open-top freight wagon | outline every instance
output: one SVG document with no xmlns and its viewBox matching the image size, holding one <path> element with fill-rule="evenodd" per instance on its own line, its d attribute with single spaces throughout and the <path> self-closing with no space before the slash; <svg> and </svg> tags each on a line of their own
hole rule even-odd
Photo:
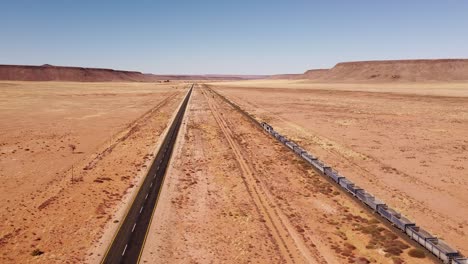
<svg viewBox="0 0 468 264">
<path fill-rule="evenodd" d="M 358 186 L 341 174 L 298 145 L 276 131 L 269 124 L 262 122 L 260 124 L 265 131 L 274 137 L 283 144 L 325 176 L 328 177 L 344 190 L 352 194 L 353 196 L 390 223 L 412 239 L 432 253 L 444 263 L 453 264 L 468 264 L 468 258 L 464 258 L 459 251 L 455 250 L 442 240 L 432 235 L 425 230 L 419 227 L 415 223 L 387 205 L 382 201 Z"/>
</svg>

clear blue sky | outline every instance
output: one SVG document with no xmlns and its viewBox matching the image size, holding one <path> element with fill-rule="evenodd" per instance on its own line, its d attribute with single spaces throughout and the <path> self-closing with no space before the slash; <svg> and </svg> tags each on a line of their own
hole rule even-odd
<svg viewBox="0 0 468 264">
<path fill-rule="evenodd" d="M 468 58 L 468 1 L 462 0 L 331 0 L 326 1 L 274 0 L 175 0 L 159 1 L 141 0 L 137 1 L 73 0 L 0 0 L 0 64 L 22 64 L 37 65 L 44 64 L 101 67 L 132 70 L 155 73 L 194 74 L 209 73 L 230 74 L 265 74 L 302 72 L 308 69 L 330 67 L 341 61 L 387 59 L 426 58 Z"/>
</svg>

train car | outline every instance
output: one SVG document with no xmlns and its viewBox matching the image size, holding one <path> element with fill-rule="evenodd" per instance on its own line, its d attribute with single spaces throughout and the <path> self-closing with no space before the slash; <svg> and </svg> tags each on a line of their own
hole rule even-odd
<svg viewBox="0 0 468 264">
<path fill-rule="evenodd" d="M 312 155 L 308 154 L 310 153 L 305 152 L 303 153 L 302 153 L 301 157 L 309 163 L 312 164 L 312 161 L 318 159 Z"/>
<path fill-rule="evenodd" d="M 406 228 L 409 226 L 415 226 L 415 223 L 405 217 L 400 214 L 394 215 L 396 214 L 392 215 L 392 220 L 391 222 L 397 227 L 404 232 L 406 232 Z"/>
<path fill-rule="evenodd" d="M 377 209 L 377 211 L 379 214 L 390 222 L 392 222 L 392 216 L 394 215 L 398 215 L 399 213 L 394 210 L 393 209 L 388 207 L 387 205 L 382 205 L 384 206 L 379 206 Z"/>
<path fill-rule="evenodd" d="M 325 169 L 324 168 L 323 163 L 321 163 L 317 158 L 316 160 L 312 160 L 311 165 L 312 165 L 318 170 L 323 173 L 325 173 Z"/>
<path fill-rule="evenodd" d="M 286 141 L 287 143 L 287 139 L 283 136 L 279 134 L 278 140 L 282 143 L 285 144 Z"/>
<path fill-rule="evenodd" d="M 306 157 L 312 160 L 316 160 L 318 158 L 316 157 L 315 156 L 311 154 L 306 151 L 307 152 L 305 152 L 301 155 L 303 158 L 307 158 Z"/>
<path fill-rule="evenodd" d="M 342 177 L 344 178 L 340 178 L 338 182 L 340 186 L 341 186 L 345 189 L 348 190 L 348 186 L 349 184 L 353 184 L 352 182 L 347 179 L 348 178 Z"/>
<path fill-rule="evenodd" d="M 294 149 L 297 145 L 294 143 L 290 141 L 286 141 L 285 144 L 286 146 L 290 148 L 290 149 L 294 151 Z"/>
<path fill-rule="evenodd" d="M 342 178 L 344 178 L 344 176 L 342 176 L 336 171 L 331 168 L 326 168 L 328 169 L 324 169 L 324 171 L 325 175 L 326 175 L 331 178 L 337 183 L 339 183 L 339 180 Z"/>
<path fill-rule="evenodd" d="M 366 198 L 367 192 L 363 189 L 361 190 L 360 190 L 356 192 L 356 196 L 360 201 L 365 202 L 367 198 L 367 196 Z"/>
<path fill-rule="evenodd" d="M 384 205 L 384 203 L 379 200 L 376 200 L 374 196 L 368 193 L 367 193 L 363 190 L 359 190 L 356 194 L 357 198 L 370 207 L 375 211 L 377 210 L 379 205 Z"/>
<path fill-rule="evenodd" d="M 261 125 L 264 129 L 266 131 L 269 133 L 271 133 L 272 130 L 273 132 L 273 128 L 271 126 L 264 122 L 262 122 Z"/>
<path fill-rule="evenodd" d="M 307 152 L 305 150 L 298 146 L 297 145 L 294 149 L 294 152 L 299 155 L 302 155 L 302 153 Z"/>
<path fill-rule="evenodd" d="M 460 257 L 459 259 L 459 257 L 455 257 L 452 261 L 452 264 L 468 264 L 468 258 L 464 258 Z"/>
<path fill-rule="evenodd" d="M 349 180 L 308 152 L 295 143 L 289 140 L 273 129 L 273 127 L 262 121 L 261 125 L 263 129 L 304 159 L 314 167 L 325 175 L 331 178 L 343 188 L 355 196 L 359 200 L 367 205 L 395 226 L 404 232 L 411 238 L 426 248 L 445 263 L 452 264 L 468 264 L 468 258 L 463 257 L 458 251 L 452 248 L 443 241 L 435 237 L 428 232 L 416 225 L 416 224 L 388 206 L 382 201 L 376 198 Z"/>
<path fill-rule="evenodd" d="M 278 132 L 274 131 L 273 130 L 272 135 L 277 139 L 278 139 L 280 135 Z"/>
<path fill-rule="evenodd" d="M 382 201 L 374 197 L 372 199 L 368 199 L 366 203 L 369 206 L 375 211 L 377 211 L 379 206 L 385 206 L 386 204 Z"/>
<path fill-rule="evenodd" d="M 361 197 L 358 196 L 359 199 L 363 201 L 362 202 L 366 204 L 367 205 L 369 205 L 369 201 L 370 201 L 375 198 L 375 197 L 368 193 L 363 194 L 365 195 L 361 195 Z M 361 193 L 360 191 L 359 193 Z"/>
<path fill-rule="evenodd" d="M 354 183 L 347 179 L 348 178 L 342 177 L 344 178 L 339 178 L 339 183 L 343 188 L 354 196 L 356 197 L 358 191 L 361 195 L 364 191 L 365 194 L 365 191 L 361 188 L 360 187 L 355 185 Z M 373 206 L 374 210 L 377 210 L 374 208 Z"/>
<path fill-rule="evenodd" d="M 339 181 L 341 178 L 345 178 L 345 177 L 341 175 L 336 171 L 335 171 L 329 167 L 325 168 L 324 171 L 325 175 L 329 176 L 331 178 L 336 182 L 339 183 Z"/>
<path fill-rule="evenodd" d="M 321 166 L 321 162 L 317 159 L 312 159 L 310 162 L 310 163 L 314 168 L 318 170 L 322 173 L 324 173 L 323 167 Z"/>
<path fill-rule="evenodd" d="M 358 186 L 354 184 L 348 184 L 347 189 L 352 195 L 353 193 L 353 196 L 356 196 L 356 193 L 361 190 L 364 190 Z"/>
<path fill-rule="evenodd" d="M 417 242 L 422 245 L 425 245 L 425 241 L 428 239 L 436 238 L 434 236 L 425 230 L 417 226 L 408 226 L 406 229 L 406 234 L 411 238 Z"/>
<path fill-rule="evenodd" d="M 448 245 L 442 240 L 437 238 L 430 238 L 432 239 L 427 239 L 424 246 L 431 252 L 445 263 L 451 263 L 453 258 L 460 257 L 460 256 L 459 252 Z"/>
</svg>

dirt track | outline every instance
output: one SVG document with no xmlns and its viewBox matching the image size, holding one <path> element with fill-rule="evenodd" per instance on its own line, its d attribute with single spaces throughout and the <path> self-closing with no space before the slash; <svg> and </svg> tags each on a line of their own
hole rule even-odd
<svg viewBox="0 0 468 264">
<path fill-rule="evenodd" d="M 159 216 L 152 225 L 142 259 L 144 263 L 216 262 L 239 263 L 251 262 L 274 263 L 365 263 L 369 261 L 384 263 L 401 260 L 411 263 L 427 263 L 429 259 L 419 260 L 407 256 L 409 246 L 343 194 L 313 171 L 303 162 L 262 132 L 237 111 L 207 90 L 196 89 L 189 105 L 184 136 L 180 137 L 176 153 L 173 157 L 173 165 L 168 172 L 155 215 Z"/>
<path fill-rule="evenodd" d="M 340 171 L 359 185 L 384 200 L 388 204 L 400 211 L 437 236 L 441 237 L 463 252 L 468 252 L 466 236 L 468 232 L 468 202 L 466 194 L 468 187 L 467 178 L 461 177 L 466 171 L 468 141 L 466 139 L 468 108 L 468 102 L 465 96 L 441 96 L 443 89 L 437 89 L 437 95 L 426 96 L 428 90 L 422 85 L 421 89 L 412 89 L 402 93 L 396 92 L 388 85 L 376 86 L 368 91 L 356 84 L 356 91 L 352 91 L 349 84 L 345 90 L 322 88 L 301 89 L 277 88 L 242 88 L 226 87 L 216 89 L 257 117 L 270 123 L 274 128 L 287 135 Z M 467 89 L 458 88 L 459 94 L 466 94 Z M 334 86 L 325 83 L 324 87 Z M 449 83 L 444 86 L 450 88 Z"/>
</svg>

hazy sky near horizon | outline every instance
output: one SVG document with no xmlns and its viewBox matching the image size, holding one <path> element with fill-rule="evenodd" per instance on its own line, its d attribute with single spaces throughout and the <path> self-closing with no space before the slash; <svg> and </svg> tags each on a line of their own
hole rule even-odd
<svg viewBox="0 0 468 264">
<path fill-rule="evenodd" d="M 139 0 L 131 1 L 107 0 L 0 0 L 0 64 L 17 64 L 38 65 L 45 64 L 112 68 L 164 74 L 257 74 L 298 73 L 315 68 L 328 68 L 341 61 L 427 58 L 468 58 L 468 0 L 398 0 L 386 1 L 364 0 L 330 0 L 326 1 L 300 0 L 239 0 L 235 1 L 207 0 L 183 0 L 161 1 Z"/>
</svg>

